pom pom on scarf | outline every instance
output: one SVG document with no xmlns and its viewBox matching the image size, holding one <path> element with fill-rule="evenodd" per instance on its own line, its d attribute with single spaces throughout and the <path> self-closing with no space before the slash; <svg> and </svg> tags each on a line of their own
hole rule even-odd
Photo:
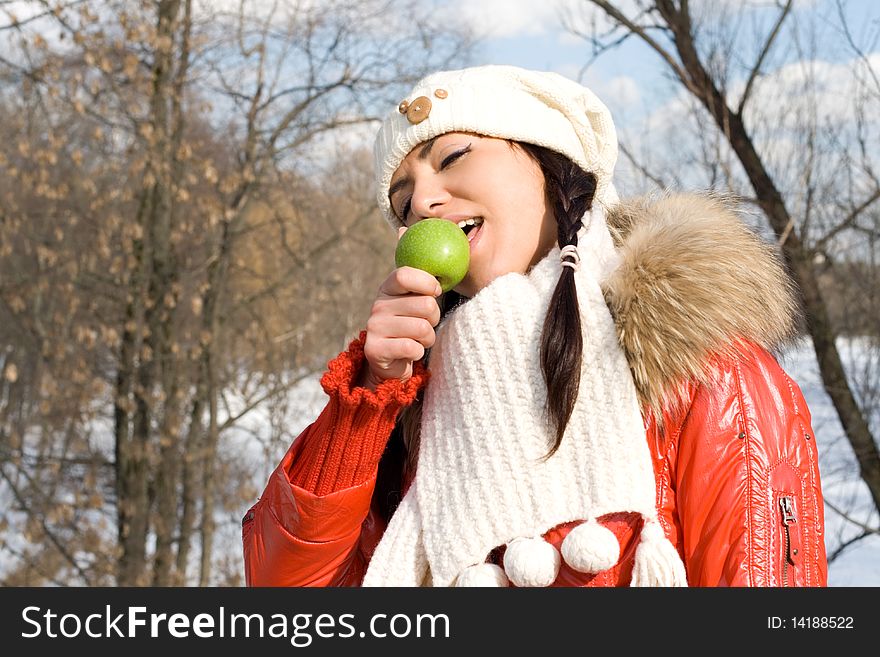
<svg viewBox="0 0 880 657">
<path fill-rule="evenodd" d="M 509 583 L 508 578 L 502 568 L 494 564 L 486 563 L 481 563 L 470 566 L 464 569 L 458 577 L 455 584 L 456 587 L 508 587 Z"/>
<path fill-rule="evenodd" d="M 517 538 L 507 544 L 504 556 L 504 569 L 510 581 L 517 587 L 545 587 L 551 585 L 557 577 L 561 564 L 561 556 L 555 547 L 540 537 L 534 538 Z"/>
<path fill-rule="evenodd" d="M 565 538 L 561 546 L 562 555 L 566 563 L 575 570 L 586 573 L 597 573 L 612 567 L 617 563 L 620 557 L 621 548 L 618 540 L 614 533 L 594 520 L 589 520 L 575 527 Z"/>
</svg>

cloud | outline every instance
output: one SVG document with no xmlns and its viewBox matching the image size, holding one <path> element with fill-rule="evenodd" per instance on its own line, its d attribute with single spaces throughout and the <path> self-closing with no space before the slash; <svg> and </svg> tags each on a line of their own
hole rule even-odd
<svg viewBox="0 0 880 657">
<path fill-rule="evenodd" d="M 547 0 L 543 1 L 527 0 L 484 0 L 477 2 L 470 0 L 456 0 L 446 6 L 446 11 L 460 18 L 480 35 L 491 38 L 506 38 L 531 35 L 537 35 L 559 31 L 561 23 L 561 12 L 571 10 L 579 10 L 584 4 L 582 0 Z"/>
<path fill-rule="evenodd" d="M 841 63 L 831 63 L 819 60 L 802 60 L 785 66 L 759 80 L 748 103 L 747 117 L 755 121 L 763 120 L 776 125 L 792 127 L 795 121 L 802 122 L 804 116 L 815 115 L 819 123 L 828 122 L 839 124 L 854 121 L 859 100 L 864 100 L 865 91 L 870 95 L 870 80 L 867 74 L 869 65 L 875 76 L 880 76 L 880 52 L 868 56 L 866 61 L 859 59 Z M 737 98 L 742 92 L 742 84 L 736 91 Z M 874 88 L 875 97 L 880 90 Z"/>
<path fill-rule="evenodd" d="M 608 105 L 616 105 L 624 107 L 635 105 L 641 102 L 642 96 L 638 84 L 632 77 L 626 76 L 617 76 L 604 85 L 605 93 L 604 97 Z"/>
</svg>

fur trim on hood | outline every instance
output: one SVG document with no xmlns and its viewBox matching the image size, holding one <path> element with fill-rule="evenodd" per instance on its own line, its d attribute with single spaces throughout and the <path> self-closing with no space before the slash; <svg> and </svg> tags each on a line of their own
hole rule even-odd
<svg viewBox="0 0 880 657">
<path fill-rule="evenodd" d="M 711 356 L 743 354 L 742 343 L 755 343 L 772 352 L 777 350 L 795 334 L 800 315 L 797 290 L 775 246 L 759 238 L 735 214 L 732 204 L 714 195 L 670 194 L 659 198 L 640 198 L 623 201 L 609 212 L 607 223 L 621 255 L 621 264 L 604 284 L 605 296 L 632 371 L 643 410 L 660 419 L 662 411 L 674 408 L 689 381 L 707 381 Z"/>
</svg>

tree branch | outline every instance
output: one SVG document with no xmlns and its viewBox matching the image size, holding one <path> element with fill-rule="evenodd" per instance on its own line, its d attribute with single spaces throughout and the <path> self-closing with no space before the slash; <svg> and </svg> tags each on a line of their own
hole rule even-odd
<svg viewBox="0 0 880 657">
<path fill-rule="evenodd" d="M 780 31 L 782 25 L 790 11 L 792 6 L 793 0 L 788 0 L 786 4 L 783 8 L 766 41 L 759 56 L 754 65 L 750 73 L 740 101 L 736 110 L 736 113 L 741 116 L 751 92 L 754 83 L 760 73 L 760 69 L 774 42 Z"/>
<path fill-rule="evenodd" d="M 844 14 L 843 6 L 840 0 L 836 0 L 836 5 L 841 22 L 842 29 L 846 42 L 864 64 L 876 88 L 878 95 L 880 95 L 880 80 L 871 65 L 867 56 L 861 48 L 856 45 L 851 33 Z"/>
<path fill-rule="evenodd" d="M 841 221 L 832 229 L 816 242 L 816 250 L 824 250 L 828 242 L 841 232 L 849 228 L 861 228 L 855 224 L 856 219 L 870 206 L 880 198 L 880 189 L 876 189 L 868 198 L 855 208 Z"/>
<path fill-rule="evenodd" d="M 2 9 L 11 22 L 6 25 L 0 25 L 0 31 L 11 29 L 19 29 L 25 25 L 50 15 L 58 15 L 63 11 L 81 4 L 86 0 L 74 0 L 66 5 L 55 8 L 51 8 L 48 2 L 42 1 L 39 3 L 48 8 L 44 11 L 33 15 L 24 19 L 19 19 L 8 9 Z M 18 3 L 8 3 L 11 4 L 20 4 Z"/>
<path fill-rule="evenodd" d="M 88 575 L 76 561 L 74 557 L 67 550 L 47 525 L 45 518 L 40 514 L 30 511 L 37 517 L 43 531 L 62 556 L 76 571 L 83 579 L 86 584 L 90 584 L 91 581 Z M 6 473 L 4 469 L 0 467 L 0 475 L 6 482 L 19 504 L 26 510 L 28 509 L 26 501 L 12 480 Z M 19 470 L 28 480 L 33 486 L 33 480 L 23 469 L 19 468 Z"/>
<path fill-rule="evenodd" d="M 825 505 L 844 519 L 862 530 L 858 535 L 840 544 L 830 556 L 826 560 L 831 563 L 853 544 L 869 536 L 880 534 L 880 529 L 873 528 L 851 517 L 845 512 L 837 507 L 826 498 L 824 501 Z"/>
<path fill-rule="evenodd" d="M 680 64 L 672 55 L 647 33 L 646 29 L 628 18 L 616 7 L 606 0 L 589 0 L 594 4 L 598 6 L 620 24 L 638 36 L 662 58 L 672 70 L 686 88 L 698 95 L 698 91 Z"/>
<path fill-rule="evenodd" d="M 244 416 L 265 402 L 281 393 L 288 391 L 292 387 L 307 377 L 312 375 L 311 371 L 296 378 L 292 381 L 288 381 L 271 389 L 262 395 L 253 400 L 237 413 L 228 417 L 218 428 L 218 433 L 222 433 L 225 430 L 233 426 Z M 228 406 L 226 411 L 229 412 Z"/>
<path fill-rule="evenodd" d="M 636 168 L 643 176 L 652 182 L 661 189 L 667 189 L 668 185 L 661 179 L 649 171 L 646 166 L 639 163 L 628 148 L 622 142 L 618 144 L 619 151 L 625 156 L 632 166 Z"/>
</svg>

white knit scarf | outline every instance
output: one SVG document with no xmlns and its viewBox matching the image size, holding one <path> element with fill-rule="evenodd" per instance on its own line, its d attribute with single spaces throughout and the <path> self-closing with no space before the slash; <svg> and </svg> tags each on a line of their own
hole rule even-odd
<svg viewBox="0 0 880 657">
<path fill-rule="evenodd" d="M 500 584 L 549 585 L 559 571 L 560 554 L 539 536 L 563 522 L 586 520 L 569 534 L 562 546 L 562 557 L 575 569 L 593 573 L 615 565 L 621 550 L 614 535 L 594 520 L 611 512 L 638 512 L 645 520 L 633 570 L 633 585 L 685 585 L 684 566 L 657 523 L 654 474 L 635 388 L 599 284 L 616 265 L 616 254 L 600 209 L 587 214 L 578 245 L 581 267 L 575 274 L 583 337 L 583 354 L 579 395 L 559 449 L 551 458 L 543 460 L 554 441 L 546 419 L 546 387 L 540 367 L 541 334 L 550 299 L 562 271 L 558 246 L 526 275 L 514 273 L 502 275 L 443 320 L 430 356 L 431 380 L 425 392 L 417 473 L 372 557 L 364 581 L 364 586 L 475 585 Z M 476 576 L 493 547 L 507 544 L 504 570 Z"/>
</svg>

